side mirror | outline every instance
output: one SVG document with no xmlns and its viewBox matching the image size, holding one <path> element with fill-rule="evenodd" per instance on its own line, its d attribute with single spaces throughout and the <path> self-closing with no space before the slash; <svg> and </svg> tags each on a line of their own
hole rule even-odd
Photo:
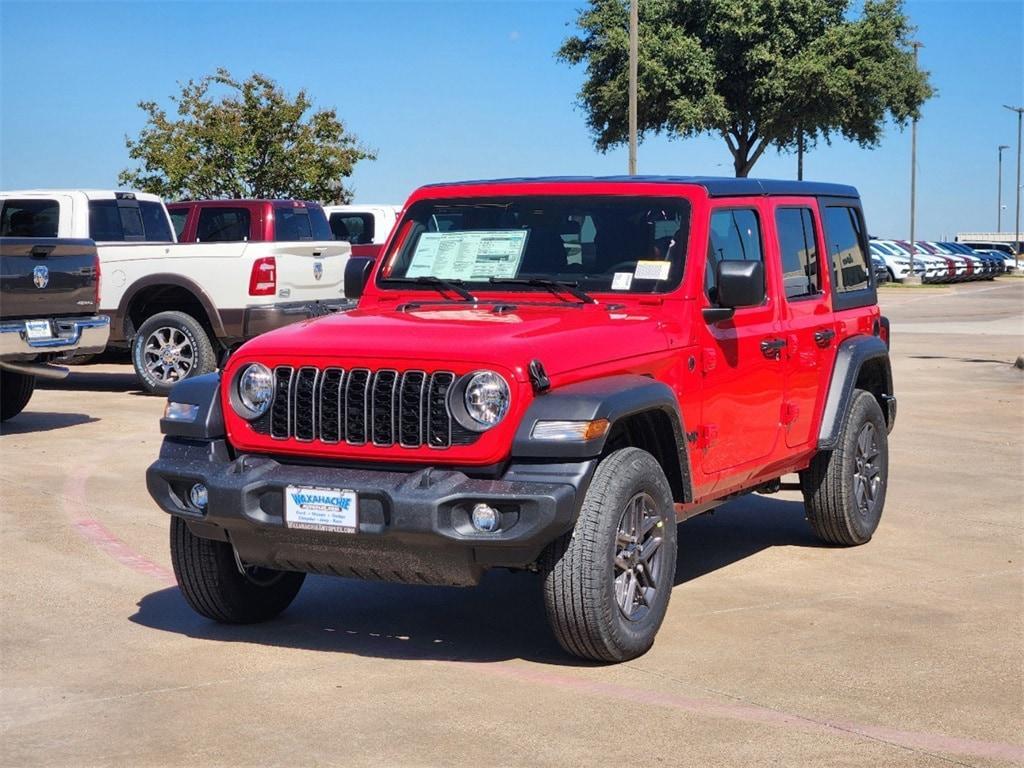
<svg viewBox="0 0 1024 768">
<path fill-rule="evenodd" d="M 718 306 L 704 310 L 704 317 L 709 322 L 716 322 L 731 318 L 737 308 L 760 305 L 764 302 L 766 294 L 763 263 L 759 261 L 731 260 L 724 260 L 717 263 L 717 292 L 716 297 Z"/>
<path fill-rule="evenodd" d="M 373 269 L 376 260 L 366 257 L 350 257 L 346 264 L 344 274 L 344 293 L 346 298 L 357 301 L 362 295 Z"/>
</svg>

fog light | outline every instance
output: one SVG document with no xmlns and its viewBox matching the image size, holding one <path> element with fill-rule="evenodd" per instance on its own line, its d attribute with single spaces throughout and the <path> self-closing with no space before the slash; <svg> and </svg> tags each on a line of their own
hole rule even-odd
<svg viewBox="0 0 1024 768">
<path fill-rule="evenodd" d="M 202 483 L 198 483 L 193 485 L 190 491 L 190 500 L 194 507 L 201 510 L 206 508 L 208 501 L 208 491 L 206 486 Z"/>
<path fill-rule="evenodd" d="M 490 533 L 498 530 L 501 522 L 501 515 L 499 511 L 484 503 L 478 503 L 473 508 L 471 518 L 473 527 L 478 531 Z"/>
</svg>

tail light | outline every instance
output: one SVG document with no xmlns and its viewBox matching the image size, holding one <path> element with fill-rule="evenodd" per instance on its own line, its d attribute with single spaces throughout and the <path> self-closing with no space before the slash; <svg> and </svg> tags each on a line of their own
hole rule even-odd
<svg viewBox="0 0 1024 768">
<path fill-rule="evenodd" d="M 249 296 L 261 296 L 274 295 L 276 291 L 276 260 L 274 256 L 258 258 L 253 264 L 249 284 Z"/>
</svg>

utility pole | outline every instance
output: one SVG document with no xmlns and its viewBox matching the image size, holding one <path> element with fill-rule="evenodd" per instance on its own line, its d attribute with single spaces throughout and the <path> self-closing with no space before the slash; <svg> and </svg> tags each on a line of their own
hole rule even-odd
<svg viewBox="0 0 1024 768">
<path fill-rule="evenodd" d="M 1004 150 L 1009 148 L 1009 145 L 998 145 L 998 182 L 997 205 L 997 233 L 1001 233 L 1002 190 L 1002 184 L 1001 180 L 1002 176 L 1002 155 Z"/>
<path fill-rule="evenodd" d="M 916 221 L 916 158 L 917 126 L 918 120 L 915 116 L 912 122 L 911 180 L 910 219 L 910 271 L 903 283 L 918 284 L 922 281 L 915 271 L 915 261 L 914 257 L 916 253 L 915 227 Z M 918 69 L 918 53 L 923 44 L 918 41 L 911 42 L 914 52 L 915 71 Z"/>
<path fill-rule="evenodd" d="M 1022 132 L 1022 118 L 1024 118 L 1024 107 L 1003 106 L 1009 110 L 1016 112 L 1018 116 L 1016 189 L 1015 228 L 1014 247 L 1016 263 L 1019 272 L 1020 267 L 1020 242 L 1021 236 L 1020 223 L 1021 201 L 1021 154 Z"/>
<path fill-rule="evenodd" d="M 628 117 L 629 125 L 629 166 L 628 171 L 629 175 L 637 175 L 637 142 L 638 120 L 637 112 L 638 82 L 638 0 L 631 0 L 630 9 L 629 44 L 629 82 L 628 87 L 629 113 Z"/>
</svg>

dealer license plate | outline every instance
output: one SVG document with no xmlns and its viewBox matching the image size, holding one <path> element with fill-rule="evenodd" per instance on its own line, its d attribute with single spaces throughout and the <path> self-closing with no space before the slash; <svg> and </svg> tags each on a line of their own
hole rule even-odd
<svg viewBox="0 0 1024 768">
<path fill-rule="evenodd" d="M 356 533 L 358 529 L 358 497 L 354 491 L 331 488 L 296 486 L 288 486 L 285 490 L 285 521 L 288 528 L 341 533 Z"/>
<path fill-rule="evenodd" d="M 53 336 L 51 324 L 49 320 L 29 320 L 25 322 L 25 329 L 26 337 L 31 340 L 48 339 Z"/>
</svg>

